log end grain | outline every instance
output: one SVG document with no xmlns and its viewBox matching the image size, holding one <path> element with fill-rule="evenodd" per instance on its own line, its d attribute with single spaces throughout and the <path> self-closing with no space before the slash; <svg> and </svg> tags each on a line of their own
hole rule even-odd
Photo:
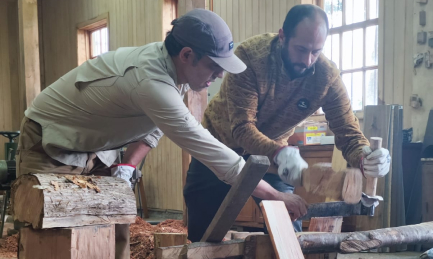
<svg viewBox="0 0 433 259">
<path fill-rule="evenodd" d="M 344 201 L 349 204 L 357 204 L 361 200 L 362 194 L 362 174 L 360 170 L 361 169 L 353 168 L 349 168 L 345 170 L 345 176 L 343 185 L 342 196 Z"/>
</svg>

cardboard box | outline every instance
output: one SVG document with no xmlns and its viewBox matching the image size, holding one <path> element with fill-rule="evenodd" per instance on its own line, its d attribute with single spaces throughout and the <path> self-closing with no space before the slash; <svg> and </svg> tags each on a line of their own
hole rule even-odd
<svg viewBox="0 0 433 259">
<path fill-rule="evenodd" d="M 292 145 L 300 146 L 305 145 L 320 145 L 322 136 L 326 136 L 327 129 L 328 127 L 327 123 L 319 122 L 305 122 L 295 128 L 295 133 L 289 139 L 288 143 Z"/>
</svg>

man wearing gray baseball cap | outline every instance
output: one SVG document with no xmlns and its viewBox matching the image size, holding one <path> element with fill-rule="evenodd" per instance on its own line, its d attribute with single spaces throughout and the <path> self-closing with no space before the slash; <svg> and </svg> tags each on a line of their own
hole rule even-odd
<svg viewBox="0 0 433 259">
<path fill-rule="evenodd" d="M 245 163 L 244 159 L 212 136 L 191 114 L 183 101 L 184 94 L 190 88 L 195 91 L 199 91 L 209 86 L 217 77 L 221 78 L 224 71 L 239 73 L 246 69 L 245 64 L 234 55 L 232 35 L 226 23 L 215 13 L 201 9 L 196 9 L 173 21 L 173 27 L 164 42 L 157 42 L 138 47 L 126 47 L 105 53 L 94 59 L 89 60 L 66 74 L 41 92 L 26 111 L 22 122 L 17 159 L 17 175 L 37 173 L 92 174 L 112 176 L 121 178 L 129 182 L 137 165 L 158 142 L 163 134 L 209 168 L 221 180 L 229 184 L 233 184 Z M 116 225 L 116 258 L 129 258 L 129 225 Z M 116 149 L 129 144 L 122 161 L 116 161 L 117 155 Z M 263 182 L 257 189 L 269 187 Z"/>
</svg>

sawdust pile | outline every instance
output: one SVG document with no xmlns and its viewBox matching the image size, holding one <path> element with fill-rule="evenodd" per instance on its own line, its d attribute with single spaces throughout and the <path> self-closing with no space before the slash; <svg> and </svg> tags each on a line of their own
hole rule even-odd
<svg viewBox="0 0 433 259">
<path fill-rule="evenodd" d="M 135 223 L 130 225 L 130 239 L 131 259 L 153 259 L 154 257 L 153 253 L 154 243 L 153 233 L 187 233 L 187 229 L 181 220 L 167 220 L 156 225 L 151 225 L 139 217 L 136 217 Z M 13 258 L 17 258 L 18 238 L 18 233 L 0 240 L 0 257 Z"/>
<path fill-rule="evenodd" d="M 162 222 L 155 226 L 148 223 L 139 217 L 136 217 L 135 223 L 130 225 L 130 237 L 131 259 L 154 259 L 153 251 L 154 247 L 154 242 L 153 233 L 187 233 L 187 228 L 183 224 L 182 220 L 174 220 L 170 219 Z"/>
<path fill-rule="evenodd" d="M 11 258 L 15 258 L 17 257 L 18 245 L 18 234 L 19 236 L 18 232 L 17 234 L 10 236 L 6 237 L 6 238 L 1 240 L 0 243 L 0 257 Z"/>
</svg>

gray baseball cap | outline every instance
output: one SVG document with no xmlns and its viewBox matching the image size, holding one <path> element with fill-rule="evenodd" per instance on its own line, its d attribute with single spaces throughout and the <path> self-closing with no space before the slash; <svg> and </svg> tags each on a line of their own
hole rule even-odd
<svg viewBox="0 0 433 259">
<path fill-rule="evenodd" d="M 235 74 L 243 72 L 246 68 L 246 65 L 235 55 L 233 50 L 234 48 L 233 38 L 230 29 L 223 19 L 215 13 L 204 9 L 194 9 L 172 22 L 173 27 L 171 33 L 178 43 L 184 46 L 193 48 L 205 53 L 210 58 L 225 70 L 231 73 Z"/>
</svg>

